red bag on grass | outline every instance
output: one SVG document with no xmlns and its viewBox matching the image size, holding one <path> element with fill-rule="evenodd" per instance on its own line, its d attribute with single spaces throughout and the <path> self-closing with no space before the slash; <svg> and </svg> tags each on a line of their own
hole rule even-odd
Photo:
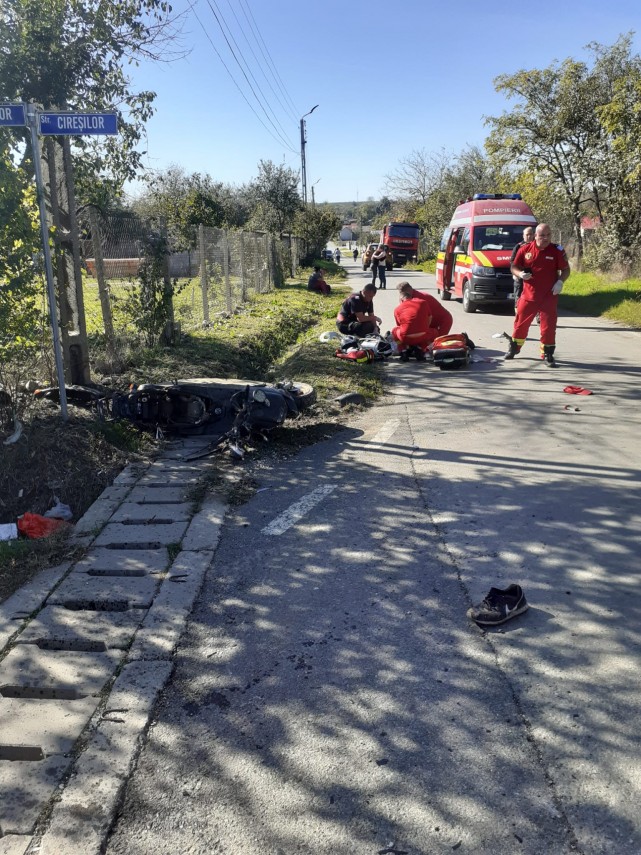
<svg viewBox="0 0 641 855">
<path fill-rule="evenodd" d="M 35 539 L 38 538 L 46 537 L 68 525 L 65 521 L 53 518 L 47 518 L 38 514 L 28 512 L 17 518 L 17 527 L 20 533 L 27 537 Z"/>
</svg>

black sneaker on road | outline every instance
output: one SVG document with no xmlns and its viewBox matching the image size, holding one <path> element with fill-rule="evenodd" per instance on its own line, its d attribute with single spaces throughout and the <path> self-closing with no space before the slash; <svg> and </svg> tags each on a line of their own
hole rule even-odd
<svg viewBox="0 0 641 855">
<path fill-rule="evenodd" d="M 505 589 L 491 588 L 488 594 L 481 603 L 469 609 L 466 615 L 480 625 L 496 625 L 501 624 L 526 611 L 529 607 L 521 586 L 512 583 Z"/>
</svg>

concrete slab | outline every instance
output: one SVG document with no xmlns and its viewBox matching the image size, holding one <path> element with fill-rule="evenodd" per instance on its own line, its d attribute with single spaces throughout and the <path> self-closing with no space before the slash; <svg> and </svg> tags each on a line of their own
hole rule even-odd
<svg viewBox="0 0 641 855">
<path fill-rule="evenodd" d="M 86 645 L 85 649 L 91 649 L 90 645 L 103 645 L 103 649 L 123 649 L 127 648 L 146 614 L 145 610 L 136 608 L 118 612 L 100 611 L 71 610 L 61 606 L 48 605 L 30 622 L 17 639 L 17 643 L 33 643 L 43 640 L 53 646 L 59 645 L 59 649 L 71 649 L 82 650 L 82 644 Z"/>
<path fill-rule="evenodd" d="M 44 651 L 33 645 L 21 645 L 14 647 L 0 664 L 0 694 L 9 698 L 9 689 L 22 697 L 77 697 L 98 693 L 114 672 L 122 656 L 121 651 L 109 651 L 94 653 L 63 651 Z"/>
<path fill-rule="evenodd" d="M 188 494 L 190 488 L 187 486 L 180 486 L 166 487 L 158 485 L 145 487 L 137 486 L 133 487 L 130 492 L 127 501 L 132 502 L 150 504 L 161 504 L 178 503 L 184 501 Z"/>
<path fill-rule="evenodd" d="M 203 441 L 199 444 L 194 444 L 190 446 L 186 446 L 181 448 L 172 448 L 164 453 L 163 458 L 167 460 L 183 460 L 187 457 L 207 447 L 213 439 L 213 436 L 203 437 Z M 204 459 L 202 461 L 205 465 L 209 465 L 209 462 Z"/>
<path fill-rule="evenodd" d="M 196 552 L 181 552 L 172 566 L 151 608 L 145 617 L 129 652 L 130 660 L 143 659 L 147 660 L 170 659 L 177 645 L 214 554 L 214 552 L 201 550 Z"/>
<path fill-rule="evenodd" d="M 25 855 L 32 841 L 31 835 L 18 835 L 10 834 L 0 839 L 0 855 Z"/>
<path fill-rule="evenodd" d="M 5 745 L 22 745 L 39 746 L 47 756 L 54 754 L 66 754 L 70 752 L 76 740 L 89 721 L 100 699 L 90 696 L 73 700 L 10 699 L 0 697 L 0 742 Z"/>
<path fill-rule="evenodd" d="M 113 481 L 113 486 L 129 486 L 135 484 L 146 470 L 149 464 L 143 464 L 137 463 L 135 464 L 128 464 Z"/>
<path fill-rule="evenodd" d="M 190 473 L 201 474 L 203 468 L 199 461 L 189 462 L 163 455 L 162 457 L 155 460 L 151 463 L 147 471 L 147 475 L 159 471 L 177 473 Z"/>
<path fill-rule="evenodd" d="M 113 513 L 124 500 L 131 488 L 125 485 L 117 486 L 112 485 L 106 489 L 90 507 L 83 516 L 76 524 L 74 528 L 74 536 L 81 536 L 92 532 L 102 527 L 109 519 Z"/>
<path fill-rule="evenodd" d="M 171 674 L 172 662 L 136 662 L 126 665 L 116 681 L 107 702 L 104 719 L 78 761 L 76 769 L 62 794 L 60 801 L 54 806 L 49 826 L 41 841 L 39 855 L 99 855 L 106 835 L 113 822 L 122 791 L 159 694 Z"/>
<path fill-rule="evenodd" d="M 32 580 L 3 602 L 0 606 L 0 653 L 12 637 L 20 628 L 27 617 L 42 607 L 52 589 L 64 576 L 69 570 L 71 562 L 66 562 L 53 568 L 49 568 L 41 572 Z"/>
<path fill-rule="evenodd" d="M 139 522 L 150 523 L 159 520 L 176 522 L 190 519 L 193 513 L 193 503 L 182 502 L 182 503 L 145 504 L 133 503 L 128 501 L 120 505 L 111 518 L 110 523 L 125 522 Z"/>
<path fill-rule="evenodd" d="M 71 573 L 51 595 L 48 602 L 52 605 L 60 604 L 69 606 L 70 603 L 98 603 L 102 606 L 111 603 L 129 603 L 130 607 L 149 608 L 159 585 L 158 577 L 152 575 L 138 576 L 99 576 L 77 573 Z M 117 607 L 112 611 L 119 611 Z"/>
<path fill-rule="evenodd" d="M 73 572 L 84 573 L 97 576 L 108 575 L 146 575 L 152 573 L 163 573 L 169 565 L 169 559 L 167 549 L 163 547 L 158 549 L 140 550 L 112 549 L 97 547 L 92 549 L 86 556 L 74 565 Z"/>
<path fill-rule="evenodd" d="M 166 486 L 179 486 L 182 484 L 194 484 L 202 477 L 204 470 L 178 471 L 159 468 L 145 473 L 137 482 L 138 486 L 146 487 L 151 485 Z"/>
<path fill-rule="evenodd" d="M 3 835 L 10 834 L 31 834 L 39 815 L 48 800 L 52 797 L 70 762 L 70 758 L 59 755 L 54 755 L 41 761 L 25 762 L 0 761 L 0 831 Z M 59 850 L 60 854 L 65 851 L 64 847 Z"/>
<path fill-rule="evenodd" d="M 95 541 L 95 546 L 114 546 L 118 548 L 157 548 L 180 542 L 187 527 L 187 521 L 182 521 L 166 524 L 130 525 L 120 523 L 108 523 Z"/>
<path fill-rule="evenodd" d="M 182 546 L 184 550 L 193 551 L 203 549 L 207 550 L 214 549 L 218 542 L 219 536 L 227 505 L 215 496 L 208 496 L 204 502 L 200 510 L 195 514 L 183 539 Z"/>
</svg>

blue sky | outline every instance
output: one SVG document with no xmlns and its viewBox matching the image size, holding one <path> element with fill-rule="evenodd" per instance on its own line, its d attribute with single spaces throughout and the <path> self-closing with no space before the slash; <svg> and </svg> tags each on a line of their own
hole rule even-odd
<svg viewBox="0 0 641 855">
<path fill-rule="evenodd" d="M 459 0 L 458 4 L 423 0 L 390 1 L 359 0 L 173 0 L 174 11 L 185 12 L 181 38 L 186 57 L 170 63 L 147 63 L 129 71 L 134 87 L 156 90 L 156 115 L 148 122 L 145 163 L 151 169 L 163 169 L 173 163 L 236 185 L 254 178 L 260 158 L 300 169 L 299 118 L 316 104 L 320 107 L 307 119 L 307 189 L 315 182 L 316 201 L 346 201 L 383 195 L 386 175 L 413 149 L 461 151 L 467 144 L 482 144 L 487 132 L 482 117 L 500 114 L 509 104 L 493 90 L 494 77 L 523 68 L 541 68 L 564 58 L 587 59 L 585 47 L 591 41 L 610 44 L 627 31 L 638 29 L 641 16 L 638 0 L 556 0 L 537 0 L 536 4 Z M 239 60 L 245 57 L 252 73 L 246 72 L 266 111 L 257 104 L 223 37 L 214 12 L 228 25 L 237 44 Z M 216 49 L 256 112 L 251 110 L 219 59 Z M 254 36 L 247 19 L 255 24 L 264 46 Z M 639 33 L 634 36 L 634 51 L 641 52 Z M 279 77 L 268 71 L 270 56 Z"/>
</svg>

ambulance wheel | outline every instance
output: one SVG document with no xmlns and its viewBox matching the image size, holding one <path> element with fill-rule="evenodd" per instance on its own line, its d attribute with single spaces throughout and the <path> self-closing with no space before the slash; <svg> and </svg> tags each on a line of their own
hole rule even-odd
<svg viewBox="0 0 641 855">
<path fill-rule="evenodd" d="M 440 296 L 441 300 L 445 302 L 451 300 L 451 292 L 445 288 L 440 291 Z"/>
<path fill-rule="evenodd" d="M 462 300 L 463 308 L 464 312 L 469 313 L 474 313 L 477 307 L 476 303 L 471 300 L 469 294 L 469 284 L 465 283 L 463 290 L 463 296 Z"/>
</svg>

